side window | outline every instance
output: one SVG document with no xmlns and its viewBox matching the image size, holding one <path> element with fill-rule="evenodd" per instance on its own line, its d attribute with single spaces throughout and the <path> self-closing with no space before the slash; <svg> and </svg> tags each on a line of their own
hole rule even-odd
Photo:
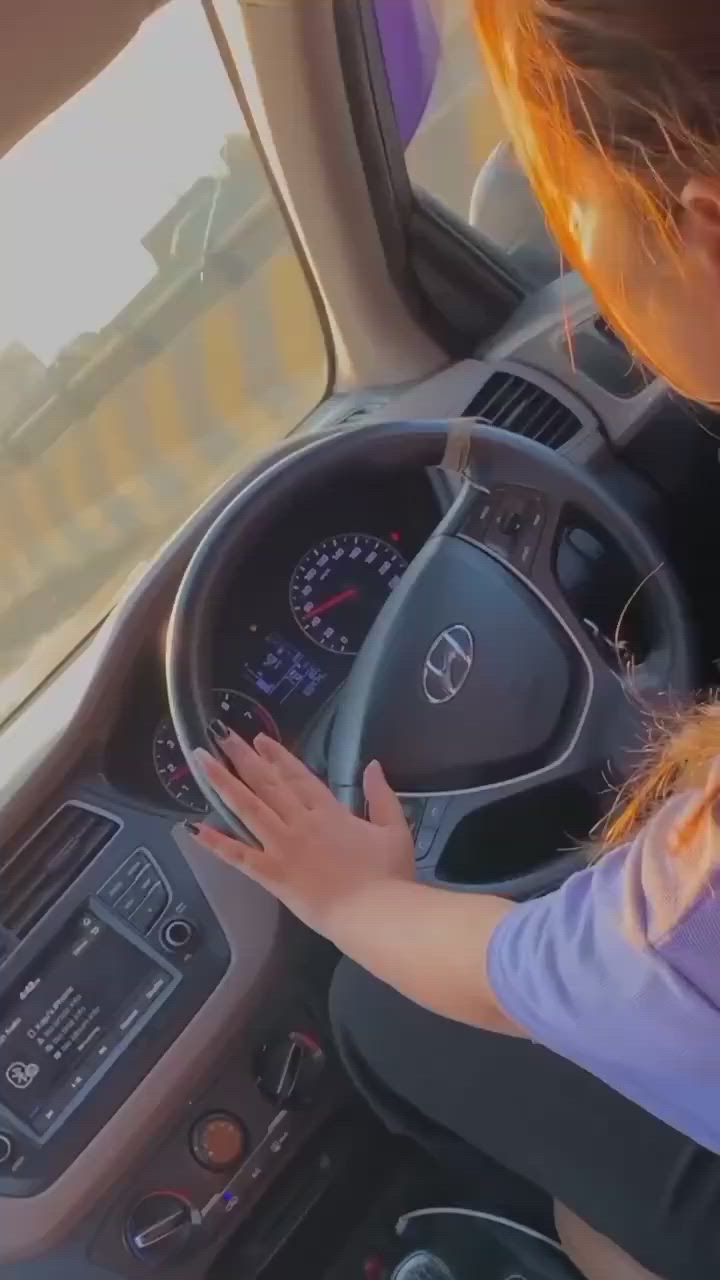
<svg viewBox="0 0 720 1280">
<path fill-rule="evenodd" d="M 510 256 L 519 270 L 532 282 L 540 286 L 559 275 L 561 258 L 547 231 L 544 218 L 513 155 L 474 30 L 474 0 L 375 0 L 375 10 L 400 136 L 405 145 L 407 170 L 413 184 L 429 192 Z"/>
<path fill-rule="evenodd" d="M 0 160 L 0 275 L 3 295 L 0 348 L 0 723 L 105 615 L 134 566 L 149 557 L 223 480 L 283 438 L 322 399 L 328 371 L 323 335 L 312 299 L 214 43 L 202 6 L 190 0 L 173 0 L 144 24 L 132 44 L 98 78 Z"/>
</svg>

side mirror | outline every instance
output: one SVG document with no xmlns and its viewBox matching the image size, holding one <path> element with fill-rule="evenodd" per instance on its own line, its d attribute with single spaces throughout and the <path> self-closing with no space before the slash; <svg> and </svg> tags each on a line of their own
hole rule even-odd
<svg viewBox="0 0 720 1280">
<path fill-rule="evenodd" d="M 404 147 L 408 146 L 414 137 L 422 121 L 434 87 L 442 52 L 442 39 L 433 7 L 433 0 L 374 0 L 376 18 L 382 44 L 387 74 L 390 85 L 399 133 Z"/>
</svg>

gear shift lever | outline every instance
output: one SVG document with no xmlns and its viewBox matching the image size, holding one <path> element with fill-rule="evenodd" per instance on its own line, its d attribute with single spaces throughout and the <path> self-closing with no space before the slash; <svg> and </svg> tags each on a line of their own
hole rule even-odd
<svg viewBox="0 0 720 1280">
<path fill-rule="evenodd" d="M 419 1251 L 410 1255 L 399 1264 L 392 1276 L 392 1280 L 457 1280 L 445 1263 L 434 1255 L 424 1251 Z"/>
</svg>

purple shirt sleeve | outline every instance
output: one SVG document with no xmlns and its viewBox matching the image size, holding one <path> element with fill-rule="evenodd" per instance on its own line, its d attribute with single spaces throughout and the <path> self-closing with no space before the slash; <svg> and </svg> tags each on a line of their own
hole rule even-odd
<svg viewBox="0 0 720 1280">
<path fill-rule="evenodd" d="M 488 956 L 489 979 L 500 1006 L 531 1038 L 584 1068 L 661 1119 L 711 1149 L 720 1152 L 720 886 L 717 827 L 710 819 L 705 844 L 690 863 L 668 852 L 673 825 L 695 799 L 685 796 L 671 803 L 633 844 L 610 854 L 547 897 L 521 905 L 502 920 L 491 939 Z"/>
</svg>

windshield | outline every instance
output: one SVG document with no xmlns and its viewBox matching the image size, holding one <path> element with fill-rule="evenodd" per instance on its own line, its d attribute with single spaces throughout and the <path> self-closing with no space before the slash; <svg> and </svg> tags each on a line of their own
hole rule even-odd
<svg viewBox="0 0 720 1280">
<path fill-rule="evenodd" d="M 0 161 L 0 534 L 4 551 L 0 573 L 0 723 L 7 717 L 106 615 L 131 571 L 155 552 L 221 481 L 285 434 L 314 407 L 324 392 L 327 362 L 320 324 L 200 5 L 193 0 L 174 0 L 146 23 L 128 49 L 92 83 Z"/>
</svg>

